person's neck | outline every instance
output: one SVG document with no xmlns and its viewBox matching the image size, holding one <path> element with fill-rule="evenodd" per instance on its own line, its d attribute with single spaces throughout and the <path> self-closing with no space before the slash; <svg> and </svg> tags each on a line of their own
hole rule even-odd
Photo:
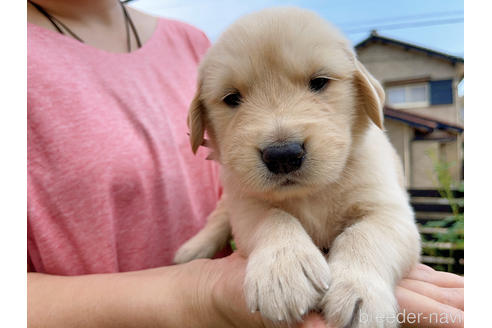
<svg viewBox="0 0 492 328">
<path fill-rule="evenodd" d="M 121 12 L 120 6 L 117 0 L 67 0 L 69 1 L 61 0 L 32 0 L 32 2 L 40 6 L 49 13 L 57 18 L 62 19 L 81 22 L 96 21 L 101 24 L 112 24 L 115 18 L 120 20 Z"/>
</svg>

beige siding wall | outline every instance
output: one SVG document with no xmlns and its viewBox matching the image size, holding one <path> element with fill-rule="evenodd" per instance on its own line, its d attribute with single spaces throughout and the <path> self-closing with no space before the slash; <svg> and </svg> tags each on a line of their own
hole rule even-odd
<svg viewBox="0 0 492 328">
<path fill-rule="evenodd" d="M 461 178 L 461 153 L 460 149 L 461 141 L 459 137 L 457 141 L 448 142 L 424 141 L 413 140 L 414 134 L 413 129 L 405 124 L 395 120 L 387 119 L 385 122 L 385 129 L 390 141 L 397 152 L 401 160 L 404 169 L 406 185 L 407 187 L 416 189 L 421 188 L 434 188 L 438 187 L 436 174 L 434 172 L 434 165 L 427 152 L 434 152 L 438 159 L 445 161 L 451 164 L 449 171 L 454 181 L 458 182 Z"/>
<path fill-rule="evenodd" d="M 411 188 L 434 188 L 438 186 L 437 174 L 434 171 L 434 163 L 429 155 L 429 151 L 435 154 L 439 160 L 444 161 L 450 164 L 449 172 L 454 182 L 459 182 L 461 179 L 461 165 L 459 152 L 457 151 L 459 143 L 455 141 L 443 143 L 435 141 L 413 141 L 411 144 L 411 161 L 412 165 L 411 180 L 410 184 Z"/>
<path fill-rule="evenodd" d="M 462 152 L 460 148 L 461 143 L 459 137 L 458 141 L 450 142 L 442 144 L 441 149 L 441 160 L 445 161 L 450 164 L 449 171 L 453 180 L 457 182 L 460 181 L 461 177 L 462 162 L 461 161 L 462 156 L 461 154 Z"/>
<path fill-rule="evenodd" d="M 404 111 L 427 116 L 450 123 L 461 123 L 458 115 L 459 113 L 455 105 L 451 104 L 452 105 L 437 105 L 429 107 L 417 108 L 405 108 Z"/>
<path fill-rule="evenodd" d="M 375 77 L 382 82 L 398 80 L 403 80 L 416 77 L 425 77 L 430 76 L 431 79 L 443 79 L 454 78 L 456 74 L 456 68 L 449 63 L 449 61 L 435 57 L 431 57 L 413 50 L 406 51 L 399 47 L 391 45 L 373 44 L 358 50 L 358 56 L 360 60 Z"/>
<path fill-rule="evenodd" d="M 413 130 L 407 125 L 401 122 L 395 120 L 387 119 L 384 123 L 386 134 L 388 135 L 389 139 L 396 151 L 401 161 L 405 176 L 405 182 L 407 187 L 411 186 L 410 185 L 411 168 L 410 157 L 410 151 L 409 147 L 411 138 L 413 138 Z"/>
<path fill-rule="evenodd" d="M 434 165 L 430 157 L 428 156 L 428 152 L 439 154 L 439 143 L 430 141 L 413 141 L 411 145 L 411 161 L 412 165 L 411 184 L 411 188 L 435 188 L 437 185 L 437 179 L 434 170 Z"/>
</svg>

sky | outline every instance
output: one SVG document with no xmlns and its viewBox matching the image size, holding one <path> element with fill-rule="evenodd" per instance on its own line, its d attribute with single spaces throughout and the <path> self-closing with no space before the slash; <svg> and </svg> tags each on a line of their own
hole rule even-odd
<svg viewBox="0 0 492 328">
<path fill-rule="evenodd" d="M 351 41 L 354 45 L 366 38 L 372 29 L 376 29 L 380 35 L 397 39 L 449 54 L 464 57 L 464 2 L 453 0 L 351 0 L 336 1 L 332 0 L 310 0 L 306 1 L 268 0 L 229 1 L 219 0 L 133 0 L 131 6 L 158 16 L 177 19 L 192 24 L 205 32 L 212 42 L 233 22 L 242 15 L 269 7 L 280 6 L 295 6 L 313 10 L 339 27 Z"/>
</svg>

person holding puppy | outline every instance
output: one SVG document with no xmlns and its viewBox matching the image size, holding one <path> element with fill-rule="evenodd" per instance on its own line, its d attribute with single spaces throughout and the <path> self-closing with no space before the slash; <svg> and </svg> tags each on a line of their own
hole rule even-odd
<svg viewBox="0 0 492 328">
<path fill-rule="evenodd" d="M 250 314 L 245 304 L 242 286 L 246 261 L 237 254 L 213 260 L 197 260 L 186 264 L 171 266 L 175 250 L 204 225 L 206 216 L 213 210 L 220 195 L 216 166 L 201 153 L 196 158 L 189 150 L 186 123 L 186 111 L 194 92 L 197 65 L 210 43 L 202 32 L 185 24 L 144 14 L 114 0 L 86 1 L 35 0 L 27 4 L 28 23 L 28 327 L 50 326 L 112 327 L 151 326 L 174 327 L 259 327 L 272 325 L 257 314 Z M 409 311 L 459 313 L 463 310 L 461 278 L 419 266 L 399 286 L 397 292 L 401 308 Z M 319 315 L 311 314 L 303 325 L 324 325 Z"/>
</svg>

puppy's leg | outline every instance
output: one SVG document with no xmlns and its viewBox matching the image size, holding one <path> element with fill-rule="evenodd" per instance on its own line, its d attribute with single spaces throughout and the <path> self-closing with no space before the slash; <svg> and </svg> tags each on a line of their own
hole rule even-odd
<svg viewBox="0 0 492 328">
<path fill-rule="evenodd" d="M 397 327 L 397 304 L 394 294 L 395 285 L 409 269 L 415 265 L 418 260 L 420 250 L 419 235 L 413 220 L 412 210 L 407 206 L 391 204 L 380 205 L 379 209 L 363 218 L 358 222 L 349 227 L 336 238 L 330 250 L 328 261 L 332 275 L 332 282 L 329 290 L 322 302 L 327 321 L 339 327 Z"/>
<path fill-rule="evenodd" d="M 328 287 L 329 279 L 329 269 L 324 257 L 295 217 L 277 208 L 272 208 L 258 201 L 241 199 L 235 200 L 231 223 L 239 253 L 249 257 L 246 272 L 244 285 L 246 300 L 251 311 L 259 310 L 263 316 L 271 320 L 286 320 L 290 322 L 301 319 L 302 315 L 315 307 Z"/>
<path fill-rule="evenodd" d="M 199 258 L 210 258 L 212 257 L 225 246 L 230 236 L 230 225 L 228 213 L 225 208 L 222 198 L 218 203 L 216 208 L 209 216 L 205 227 L 179 248 L 174 257 L 174 263 L 184 263 Z"/>
</svg>

